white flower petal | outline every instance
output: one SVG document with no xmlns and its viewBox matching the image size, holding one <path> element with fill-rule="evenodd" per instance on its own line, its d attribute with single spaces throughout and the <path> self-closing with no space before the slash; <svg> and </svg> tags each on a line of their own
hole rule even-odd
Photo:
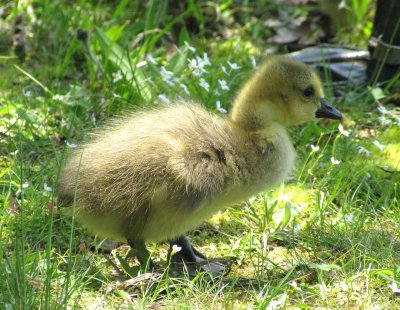
<svg viewBox="0 0 400 310">
<path fill-rule="evenodd" d="M 158 94 L 158 99 L 162 102 L 167 104 L 171 104 L 171 102 L 167 97 L 165 94 L 160 94 L 159 96 Z"/>
<path fill-rule="evenodd" d="M 223 66 L 222 64 L 220 65 L 223 72 L 227 75 L 228 75 L 227 68 L 226 70 L 225 66 Z"/>
<path fill-rule="evenodd" d="M 227 90 L 228 92 L 229 88 L 226 81 L 224 80 L 219 80 L 218 78 L 218 81 L 222 90 Z"/>
<path fill-rule="evenodd" d="M 351 214 L 349 215 L 344 215 L 345 220 L 348 222 L 352 223 L 353 221 L 353 215 Z"/>
<path fill-rule="evenodd" d="M 378 111 L 382 114 L 387 114 L 390 112 L 383 106 L 379 106 L 378 109 Z"/>
<path fill-rule="evenodd" d="M 67 100 L 67 96 L 63 95 L 62 95 L 57 94 L 53 96 L 52 99 L 54 100 L 61 101 L 65 101 Z"/>
<path fill-rule="evenodd" d="M 205 65 L 211 66 L 211 63 L 208 57 L 208 55 L 205 51 L 203 54 L 203 61 Z"/>
<path fill-rule="evenodd" d="M 321 149 L 320 148 L 319 146 L 314 146 L 313 144 L 309 145 L 311 146 L 312 152 L 317 152 Z"/>
<path fill-rule="evenodd" d="M 29 98 L 33 98 L 31 97 L 33 96 L 31 91 L 30 90 L 26 91 L 25 90 L 24 88 L 22 91 L 23 95 Z"/>
<path fill-rule="evenodd" d="M 202 77 L 200 80 L 200 87 L 204 88 L 208 93 L 209 91 L 209 87 L 210 87 L 209 83 L 207 83 Z"/>
<path fill-rule="evenodd" d="M 232 70 L 236 70 L 240 69 L 240 65 L 239 67 L 236 63 L 232 63 L 229 61 L 227 61 L 228 64 Z"/>
<path fill-rule="evenodd" d="M 340 161 L 335 159 L 332 155 L 331 159 L 331 163 L 335 165 L 341 164 L 340 163 Z"/>
<path fill-rule="evenodd" d="M 115 83 L 122 79 L 123 77 L 120 70 L 119 69 L 116 73 L 112 73 L 113 79 L 113 83 Z"/>
<path fill-rule="evenodd" d="M 185 92 L 187 95 L 190 95 L 189 91 L 186 85 L 182 83 L 181 82 L 180 86 Z"/>
<path fill-rule="evenodd" d="M 70 142 L 66 141 L 67 146 L 71 147 L 72 148 L 76 148 L 77 146 L 77 144 L 73 143 L 68 143 Z"/>
<path fill-rule="evenodd" d="M 154 58 L 152 54 L 147 54 L 146 59 L 146 60 L 155 65 L 159 63 L 154 59 Z"/>
<path fill-rule="evenodd" d="M 197 49 L 193 47 L 189 45 L 189 44 L 186 40 L 184 43 L 188 49 L 194 53 L 196 50 Z"/>
<path fill-rule="evenodd" d="M 255 67 L 256 69 L 257 64 L 256 63 L 255 57 L 253 55 L 251 58 L 251 63 L 254 69 Z"/>
<path fill-rule="evenodd" d="M 386 146 L 380 143 L 378 143 L 380 142 L 376 140 L 372 142 L 374 143 L 373 144 L 376 146 L 382 151 L 386 148 Z"/>
<path fill-rule="evenodd" d="M 340 133 L 345 136 L 349 136 L 350 132 L 344 129 L 342 125 L 343 124 L 339 124 L 338 128 Z"/>
<path fill-rule="evenodd" d="M 221 107 L 221 105 L 220 100 L 217 100 L 216 103 L 216 107 L 219 112 L 225 114 L 227 113 L 227 110 Z"/>
<path fill-rule="evenodd" d="M 45 181 L 44 185 L 44 189 L 48 192 L 52 192 L 53 190 Z"/>
<path fill-rule="evenodd" d="M 396 282 L 393 282 L 387 286 L 392 290 L 392 292 L 396 294 L 400 293 L 400 289 L 398 287 Z"/>
<path fill-rule="evenodd" d="M 172 248 L 172 252 L 175 253 L 180 252 L 182 249 L 183 248 L 175 244 L 173 244 Z"/>
</svg>

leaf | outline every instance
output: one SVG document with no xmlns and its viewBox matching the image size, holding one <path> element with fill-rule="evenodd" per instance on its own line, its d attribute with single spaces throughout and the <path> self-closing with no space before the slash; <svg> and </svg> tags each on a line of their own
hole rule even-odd
<svg viewBox="0 0 400 310">
<path fill-rule="evenodd" d="M 151 85 L 147 82 L 146 77 L 140 68 L 133 64 L 127 52 L 124 52 L 122 48 L 116 43 L 111 41 L 109 37 L 100 29 L 96 27 L 95 31 L 95 35 L 100 47 L 103 54 L 106 59 L 106 64 L 109 60 L 113 65 L 121 70 L 129 82 L 130 80 L 133 87 L 137 88 L 143 100 L 147 101 L 151 101 Z"/>
<path fill-rule="evenodd" d="M 179 36 L 179 46 L 184 46 L 185 41 L 186 42 L 190 44 L 188 45 L 192 45 L 191 43 L 191 39 L 188 31 L 186 27 L 187 26 L 183 26 L 180 31 Z"/>
<path fill-rule="evenodd" d="M 118 254 L 116 254 L 116 256 L 119 262 L 125 273 L 132 277 L 132 278 L 137 276 L 140 270 L 140 268 L 141 267 L 137 266 L 130 267 L 127 261 Z"/>
<path fill-rule="evenodd" d="M 310 267 L 316 269 L 324 271 L 329 271 L 335 269 L 339 269 L 339 266 L 332 264 L 310 264 Z"/>
<path fill-rule="evenodd" d="M 123 32 L 123 31 L 126 27 L 128 23 L 127 22 L 120 26 L 113 26 L 108 30 L 107 30 L 106 34 L 109 39 L 113 42 L 116 42 L 120 37 Z"/>
<path fill-rule="evenodd" d="M 282 229 L 289 223 L 291 216 L 291 208 L 290 204 L 286 204 L 285 207 L 285 212 L 284 217 L 279 225 L 278 224 L 277 230 Z"/>
<path fill-rule="evenodd" d="M 371 94 L 375 100 L 379 100 L 385 98 L 386 96 L 383 91 L 382 88 L 378 87 L 370 87 L 369 89 Z"/>
<path fill-rule="evenodd" d="M 113 19 L 115 19 L 119 17 L 124 10 L 128 2 L 128 0 L 121 0 L 116 9 L 113 15 Z"/>
<path fill-rule="evenodd" d="M 171 59 L 168 64 L 166 69 L 173 72 L 175 76 L 180 76 L 186 67 L 187 63 L 187 57 L 188 51 L 187 49 L 183 49 L 182 53 L 177 52 Z"/>
</svg>

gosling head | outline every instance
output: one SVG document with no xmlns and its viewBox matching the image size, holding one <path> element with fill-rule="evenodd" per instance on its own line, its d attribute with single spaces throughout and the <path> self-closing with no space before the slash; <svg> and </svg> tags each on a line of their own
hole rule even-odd
<svg viewBox="0 0 400 310">
<path fill-rule="evenodd" d="M 240 92 L 235 102 L 232 112 L 232 120 L 247 127 L 256 129 L 265 127 L 272 123 L 278 123 L 282 125 L 292 125 L 319 118 L 342 119 L 341 113 L 328 102 L 324 97 L 324 93 L 321 81 L 316 72 L 302 62 L 282 56 L 270 56 L 253 75 Z"/>
</svg>

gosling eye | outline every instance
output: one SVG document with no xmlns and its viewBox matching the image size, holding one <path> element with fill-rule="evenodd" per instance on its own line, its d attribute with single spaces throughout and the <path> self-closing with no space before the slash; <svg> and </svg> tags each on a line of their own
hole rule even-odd
<svg viewBox="0 0 400 310">
<path fill-rule="evenodd" d="M 307 98 L 309 98 L 314 95 L 314 90 L 312 86 L 307 87 L 303 92 L 303 95 Z"/>
</svg>

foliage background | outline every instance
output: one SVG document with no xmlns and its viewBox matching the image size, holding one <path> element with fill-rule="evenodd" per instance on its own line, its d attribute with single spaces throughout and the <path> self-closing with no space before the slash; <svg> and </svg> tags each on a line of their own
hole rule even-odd
<svg viewBox="0 0 400 310">
<path fill-rule="evenodd" d="M 193 279 L 170 276 L 166 259 L 166 245 L 149 245 L 156 260 L 162 268 L 162 272 L 131 277 L 133 261 L 129 267 L 121 258 L 128 250 L 126 245 L 113 245 L 111 250 L 58 209 L 55 194 L 60 169 L 67 152 L 85 139 L 85 135 L 111 118 L 144 107 L 168 103 L 180 99 L 197 101 L 221 116 L 227 110 L 241 84 L 267 53 L 289 51 L 323 42 L 354 45 L 364 47 L 371 32 L 374 2 L 357 0 L 335 1 L 335 8 L 342 7 L 331 27 L 326 23 L 333 10 L 324 11 L 320 2 L 303 0 L 225 1 L 189 1 L 173 3 L 168 1 L 25 1 L 1 2 L 0 17 L 0 277 L 0 308 L 11 309 L 52 308 L 232 308 L 236 309 L 317 308 L 345 308 L 386 309 L 398 307 L 399 256 L 399 192 L 400 124 L 398 106 L 398 76 L 393 78 L 389 87 L 346 84 L 344 88 L 334 89 L 326 75 L 326 93 L 346 116 L 342 126 L 331 122 L 311 123 L 289 129 L 298 153 L 298 165 L 288 181 L 273 191 L 264 193 L 216 215 L 190 234 L 193 243 L 210 257 L 225 256 L 234 257 L 235 263 L 229 277 L 211 280 L 205 273 Z"/>
</svg>

